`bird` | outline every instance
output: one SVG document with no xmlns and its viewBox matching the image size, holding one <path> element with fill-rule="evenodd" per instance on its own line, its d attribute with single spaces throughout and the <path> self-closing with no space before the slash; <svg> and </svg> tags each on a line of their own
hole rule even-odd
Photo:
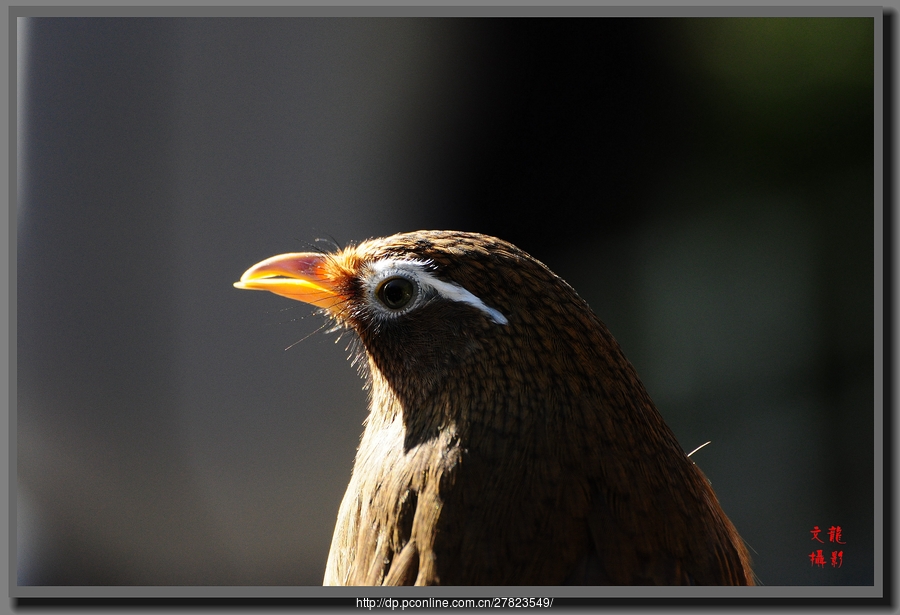
<svg viewBox="0 0 900 615">
<path fill-rule="evenodd" d="M 267 291 L 314 306 L 333 321 L 336 329 L 351 332 L 370 404 L 348 486 L 339 509 L 325 571 L 323 585 L 754 585 L 754 578 L 746 546 L 719 503 L 708 479 L 681 447 L 614 337 L 577 292 L 544 264 L 505 240 L 473 232 L 422 230 L 368 240 L 332 251 L 279 254 L 251 266 L 233 286 L 242 289 Z"/>
</svg>

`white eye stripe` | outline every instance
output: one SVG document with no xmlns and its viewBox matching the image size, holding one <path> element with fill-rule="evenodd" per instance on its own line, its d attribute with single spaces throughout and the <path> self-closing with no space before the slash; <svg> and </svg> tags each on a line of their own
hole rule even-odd
<svg viewBox="0 0 900 615">
<path fill-rule="evenodd" d="M 502 325 L 508 325 L 508 319 L 499 311 L 486 305 L 480 298 L 456 283 L 443 281 L 437 278 L 424 268 L 428 265 L 424 261 L 385 259 L 371 264 L 371 269 L 380 279 L 384 274 L 396 271 L 402 271 L 413 277 L 420 286 L 431 288 L 439 295 L 448 300 L 462 303 L 472 306 L 486 314 L 495 322 Z"/>
<path fill-rule="evenodd" d="M 420 283 L 430 286 L 439 294 L 447 299 L 467 304 L 476 308 L 488 315 L 497 323 L 503 325 L 508 324 L 508 321 L 504 315 L 497 310 L 488 306 L 479 298 L 458 284 L 442 281 L 432 276 L 429 272 L 422 271 L 418 274 Z"/>
</svg>

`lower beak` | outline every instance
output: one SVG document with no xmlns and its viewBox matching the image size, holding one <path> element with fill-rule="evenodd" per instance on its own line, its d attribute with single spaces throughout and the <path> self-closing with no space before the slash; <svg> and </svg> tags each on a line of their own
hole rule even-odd
<svg viewBox="0 0 900 615">
<path fill-rule="evenodd" d="M 263 290 L 292 299 L 311 304 L 323 308 L 330 308 L 344 301 L 345 297 L 337 291 L 335 285 L 325 272 L 326 256 L 314 253 L 288 253 L 271 257 L 254 265 L 243 274 L 239 282 L 233 284 L 238 289 Z"/>
</svg>

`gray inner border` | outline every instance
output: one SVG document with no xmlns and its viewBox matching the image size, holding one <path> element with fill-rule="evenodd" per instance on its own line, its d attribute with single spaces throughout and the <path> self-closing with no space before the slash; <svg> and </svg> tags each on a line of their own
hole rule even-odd
<svg viewBox="0 0 900 615">
<path fill-rule="evenodd" d="M 15 484 L 17 451 L 15 437 L 9 437 L 9 468 L 0 474 L 7 477 L 8 506 L 0 514 L 8 514 L 9 539 L 6 577 L 11 598 L 165 597 L 270 598 L 309 597 L 398 597 L 402 598 L 507 597 L 714 598 L 884 598 L 884 522 L 883 463 L 894 461 L 893 453 L 884 449 L 883 435 L 884 387 L 884 134 L 884 63 L 883 6 L 692 6 L 600 6 L 583 2 L 566 6 L 365 6 L 130 6 L 9 6 L 5 17 L 9 44 L 7 48 L 7 130 L 9 164 L 0 167 L 6 169 L 9 189 L 8 306 L 16 302 L 15 270 L 17 170 L 16 112 L 17 18 L 28 17 L 379 17 L 827 17 L 872 17 L 875 21 L 875 101 L 874 152 L 875 156 L 874 249 L 875 308 L 874 313 L 875 357 L 874 405 L 875 419 L 874 446 L 875 458 L 883 462 L 875 466 L 875 585 L 871 587 L 791 587 L 762 586 L 750 588 L 702 587 L 622 587 L 530 587 L 508 588 L 489 587 L 387 588 L 295 587 L 167 587 L 163 586 L 21 587 L 16 586 Z M 8 409 L 16 408 L 16 314 L 10 309 L 7 336 L 10 360 Z M 9 436 L 16 434 L 15 410 L 9 412 Z"/>
</svg>

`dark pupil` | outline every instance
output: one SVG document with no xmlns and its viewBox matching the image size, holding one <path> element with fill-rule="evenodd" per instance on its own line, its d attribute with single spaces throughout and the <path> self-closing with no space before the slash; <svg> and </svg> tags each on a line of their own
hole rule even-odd
<svg viewBox="0 0 900 615">
<path fill-rule="evenodd" d="M 378 290 L 378 296 L 386 306 L 392 309 L 398 309 L 402 308 L 408 304 L 412 298 L 414 290 L 413 283 L 405 278 L 398 277 L 389 279 L 382 283 Z"/>
</svg>

